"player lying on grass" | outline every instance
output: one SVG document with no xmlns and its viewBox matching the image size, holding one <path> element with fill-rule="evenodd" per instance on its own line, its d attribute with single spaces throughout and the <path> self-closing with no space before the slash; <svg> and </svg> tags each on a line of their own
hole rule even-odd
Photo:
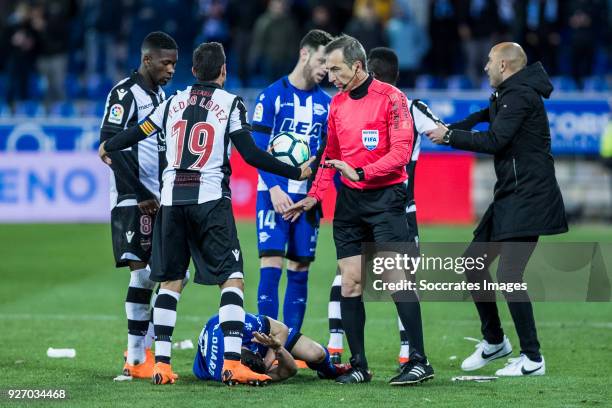
<svg viewBox="0 0 612 408">
<path fill-rule="evenodd" d="M 349 365 L 331 364 L 330 355 L 326 348 L 282 323 L 266 316 L 247 313 L 243 330 L 241 359 L 243 364 L 255 372 L 269 376 L 271 381 L 276 382 L 285 380 L 293 376 L 297 373 L 296 359 L 302 360 L 323 379 L 334 379 L 343 374 L 350 369 Z M 219 316 L 215 315 L 206 324 L 200 334 L 198 341 L 198 347 L 194 361 L 193 372 L 199 379 L 225 382 L 222 374 L 224 347 L 223 334 L 219 322 Z M 263 385 L 260 381 L 249 385 Z"/>
</svg>

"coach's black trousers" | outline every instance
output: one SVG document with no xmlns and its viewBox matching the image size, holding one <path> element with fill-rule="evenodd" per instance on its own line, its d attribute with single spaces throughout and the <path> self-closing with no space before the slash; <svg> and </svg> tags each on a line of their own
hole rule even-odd
<svg viewBox="0 0 612 408">
<path fill-rule="evenodd" d="M 499 257 L 497 272 L 497 282 L 510 283 L 522 283 L 525 269 L 538 240 L 539 236 L 530 236 L 507 239 L 496 242 L 490 242 L 490 229 L 485 227 L 475 234 L 473 241 L 464 254 L 465 257 L 478 257 L 486 253 L 485 268 L 481 270 L 471 269 L 466 271 L 466 278 L 468 282 L 479 283 L 482 290 L 484 282 L 492 282 L 489 267 L 494 260 Z M 540 361 L 540 349 L 531 301 L 526 290 L 524 291 L 503 292 L 520 341 L 521 352 L 531 359 Z M 504 335 L 495 298 L 495 292 L 480 290 L 471 293 L 481 321 L 481 331 L 484 339 L 491 344 L 498 344 L 502 342 Z"/>
</svg>

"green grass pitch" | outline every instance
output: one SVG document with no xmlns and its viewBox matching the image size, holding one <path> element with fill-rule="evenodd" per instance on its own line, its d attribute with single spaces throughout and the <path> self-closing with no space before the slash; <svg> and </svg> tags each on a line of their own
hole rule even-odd
<svg viewBox="0 0 612 408">
<path fill-rule="evenodd" d="M 0 230 L 0 323 L 2 338 L 0 349 L 0 406 L 56 404 L 74 406 L 158 406 L 248 406 L 253 407 L 292 406 L 361 406 L 458 407 L 532 406 L 571 407 L 610 406 L 612 399 L 612 303 L 536 303 L 535 308 L 542 348 L 547 364 L 547 376 L 531 378 L 501 379 L 491 383 L 453 383 L 450 377 L 461 374 L 459 366 L 462 359 L 473 351 L 474 343 L 464 340 L 464 336 L 479 337 L 479 324 L 475 309 L 471 303 L 426 303 L 422 305 L 427 353 L 436 371 L 436 379 L 418 387 L 389 387 L 386 382 L 395 372 L 399 342 L 393 305 L 389 303 L 367 303 L 366 345 L 374 377 L 372 383 L 359 386 L 344 386 L 320 380 L 310 370 L 301 370 L 294 379 L 262 388 L 234 387 L 196 381 L 191 372 L 194 350 L 174 350 L 172 364 L 181 377 L 174 386 L 153 386 L 148 380 L 114 383 L 112 378 L 121 372 L 126 336 L 124 300 L 128 275 L 127 270 L 114 270 L 111 256 L 110 227 L 106 225 L 1 225 Z M 303 332 L 318 341 L 327 342 L 327 303 L 329 287 L 335 271 L 335 258 L 330 227 L 325 225 L 320 234 L 317 259 L 310 272 L 308 308 Z M 219 289 L 189 283 L 180 302 L 174 340 L 192 339 L 194 345 L 203 323 L 218 309 Z M 246 308 L 255 312 L 258 269 L 254 224 L 240 223 L 239 232 L 246 263 Z M 66 389 L 69 399 L 61 403 L 8 400 L 5 390 L 17 388 L 40 389 Z M 425 241 L 468 241 L 471 227 L 423 227 L 420 238 Z M 610 228 L 585 226 L 573 228 L 571 233 L 554 238 L 567 241 L 610 241 Z M 49 359 L 45 351 L 50 347 L 74 347 L 78 353 L 75 359 Z M 504 326 L 517 353 L 518 341 L 506 307 L 500 304 Z M 482 374 L 491 374 L 504 364 L 500 360 L 483 369 Z"/>
</svg>

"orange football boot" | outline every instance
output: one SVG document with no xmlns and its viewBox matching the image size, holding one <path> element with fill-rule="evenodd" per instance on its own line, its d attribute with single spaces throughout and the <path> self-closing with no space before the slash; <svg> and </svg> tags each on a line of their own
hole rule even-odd
<svg viewBox="0 0 612 408">
<path fill-rule="evenodd" d="M 179 377 L 177 374 L 172 371 L 171 365 L 166 363 L 159 362 L 155 364 L 152 376 L 153 383 L 158 385 L 165 384 L 174 384 L 175 380 Z"/>
<path fill-rule="evenodd" d="M 135 378 L 152 378 L 155 358 L 150 348 L 146 348 L 145 351 L 145 362 L 135 365 L 128 364 L 126 360 L 123 369 L 123 375 L 128 376 Z M 127 357 L 127 351 L 124 355 L 124 361 Z"/>
<path fill-rule="evenodd" d="M 261 386 L 266 385 L 272 380 L 268 375 L 256 373 L 246 366 L 242 364 L 239 360 L 225 360 L 222 371 L 222 382 L 228 386 L 232 386 L 238 384 L 245 384 L 255 386 Z"/>
</svg>

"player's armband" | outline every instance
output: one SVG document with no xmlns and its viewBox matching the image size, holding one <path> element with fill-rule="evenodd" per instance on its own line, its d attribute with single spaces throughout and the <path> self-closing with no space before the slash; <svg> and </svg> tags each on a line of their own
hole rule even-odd
<svg viewBox="0 0 612 408">
<path fill-rule="evenodd" d="M 140 128 L 147 137 L 152 135 L 156 133 L 157 129 L 150 119 L 147 118 L 140 122 L 139 125 Z"/>
</svg>

